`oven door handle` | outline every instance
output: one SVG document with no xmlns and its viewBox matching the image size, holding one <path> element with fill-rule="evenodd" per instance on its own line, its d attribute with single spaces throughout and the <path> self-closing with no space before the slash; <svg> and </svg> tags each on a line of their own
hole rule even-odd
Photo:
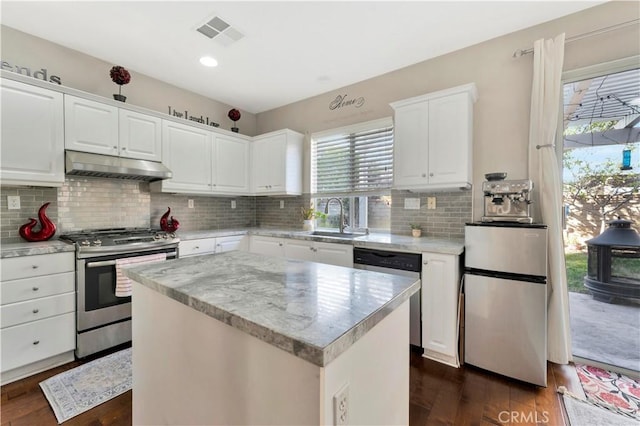
<svg viewBox="0 0 640 426">
<path fill-rule="evenodd" d="M 90 262 L 86 263 L 85 267 L 89 268 L 93 268 L 107 266 L 115 266 L 116 264 L 116 260 L 108 260 L 110 261 L 106 261 Z M 177 256 L 177 252 L 169 252 L 171 253 L 167 253 L 167 260 L 171 260 L 171 258 L 176 258 Z"/>
</svg>

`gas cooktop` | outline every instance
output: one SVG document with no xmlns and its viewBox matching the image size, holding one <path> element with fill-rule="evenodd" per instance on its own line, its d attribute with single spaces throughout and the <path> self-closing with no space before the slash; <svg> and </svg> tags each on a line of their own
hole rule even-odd
<svg viewBox="0 0 640 426">
<path fill-rule="evenodd" d="M 66 234 L 60 236 L 61 240 L 67 241 L 75 244 L 78 250 L 82 251 L 89 248 L 96 249 L 103 247 L 117 247 L 128 248 L 154 246 L 159 246 L 171 244 L 177 244 L 179 240 L 174 233 L 169 233 L 159 229 L 143 228 L 109 228 L 105 229 L 95 229 L 83 230 Z"/>
</svg>

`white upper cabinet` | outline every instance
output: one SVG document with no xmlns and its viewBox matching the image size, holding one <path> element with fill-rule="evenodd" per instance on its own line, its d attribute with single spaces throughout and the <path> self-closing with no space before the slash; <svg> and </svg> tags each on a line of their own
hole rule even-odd
<svg viewBox="0 0 640 426">
<path fill-rule="evenodd" d="M 162 144 L 161 133 L 161 124 L 162 120 L 159 118 L 124 109 L 119 109 L 119 138 L 120 156 L 159 162 L 162 160 L 161 155 Z"/>
<path fill-rule="evenodd" d="M 150 183 L 151 189 L 165 192 L 198 193 L 206 194 L 211 192 L 211 165 L 213 134 L 209 131 L 163 119 L 162 124 L 162 148 L 163 156 L 162 161 L 172 172 L 173 178 L 165 180 Z"/>
<path fill-rule="evenodd" d="M 4 185 L 62 186 L 64 180 L 64 130 L 63 95 L 57 92 L 2 78 L 1 83 L 2 106 L 1 111 L 1 136 L 0 177 Z"/>
<path fill-rule="evenodd" d="M 162 149 L 163 155 L 162 162 L 173 172 L 173 178 L 151 183 L 150 187 L 152 191 L 170 192 L 209 195 L 249 195 L 249 141 L 245 138 L 219 134 L 200 128 L 163 119 L 162 130 Z"/>
<path fill-rule="evenodd" d="M 65 148 L 78 151 L 154 161 L 161 161 L 161 119 L 148 115 L 69 95 L 65 95 Z"/>
<path fill-rule="evenodd" d="M 252 169 L 253 177 L 252 192 L 256 195 L 300 195 L 302 191 L 302 153 L 303 135 L 287 129 L 266 134 L 255 137 L 252 146 Z"/>
<path fill-rule="evenodd" d="M 472 154 L 473 104 L 478 96 L 474 83 L 392 103 L 391 105 L 395 112 L 394 139 L 394 188 L 413 190 L 446 189 L 469 188 L 472 180 Z"/>
<path fill-rule="evenodd" d="M 217 193 L 244 194 L 248 194 L 250 190 L 249 177 L 249 152 L 250 148 L 249 141 L 231 136 L 221 135 L 215 135 L 214 141 L 212 165 L 212 177 L 213 191 Z"/>
<path fill-rule="evenodd" d="M 118 108 L 105 104 L 65 94 L 65 148 L 78 151 L 109 155 L 115 156 L 119 155 L 118 130 Z"/>
</svg>

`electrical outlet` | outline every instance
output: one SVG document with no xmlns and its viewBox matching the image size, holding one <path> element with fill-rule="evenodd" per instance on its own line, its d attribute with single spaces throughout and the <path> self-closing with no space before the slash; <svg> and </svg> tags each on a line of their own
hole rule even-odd
<svg viewBox="0 0 640 426">
<path fill-rule="evenodd" d="M 235 209 L 236 207 L 236 200 L 231 200 L 231 209 Z"/>
<path fill-rule="evenodd" d="M 349 409 L 348 386 L 347 382 L 333 397 L 333 405 L 334 421 L 334 425 L 338 426 L 347 425 L 349 421 Z"/>
<path fill-rule="evenodd" d="M 284 209 L 284 200 L 280 200 L 280 209 Z"/>
<path fill-rule="evenodd" d="M 427 197 L 427 209 L 431 210 L 436 209 L 436 197 Z"/>
<path fill-rule="evenodd" d="M 20 203 L 20 196 L 7 196 L 8 205 L 8 209 L 10 210 L 19 209 L 21 208 Z"/>
<path fill-rule="evenodd" d="M 193 199 L 189 199 L 188 202 L 188 208 L 194 208 L 194 201 Z"/>
</svg>

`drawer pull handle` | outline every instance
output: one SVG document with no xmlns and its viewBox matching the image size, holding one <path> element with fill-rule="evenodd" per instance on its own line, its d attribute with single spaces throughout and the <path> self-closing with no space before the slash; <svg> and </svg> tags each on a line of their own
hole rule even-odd
<svg viewBox="0 0 640 426">
<path fill-rule="evenodd" d="M 38 267 L 38 265 L 32 265 L 32 269 L 37 269 Z"/>
<path fill-rule="evenodd" d="M 37 287 L 33 287 L 32 289 L 34 292 L 39 290 L 39 288 Z"/>
<path fill-rule="evenodd" d="M 35 314 L 39 313 L 39 309 L 33 309 L 32 313 L 33 312 Z"/>
<path fill-rule="evenodd" d="M 37 345 L 41 342 L 38 340 L 37 340 L 33 342 L 33 345 Z"/>
</svg>

